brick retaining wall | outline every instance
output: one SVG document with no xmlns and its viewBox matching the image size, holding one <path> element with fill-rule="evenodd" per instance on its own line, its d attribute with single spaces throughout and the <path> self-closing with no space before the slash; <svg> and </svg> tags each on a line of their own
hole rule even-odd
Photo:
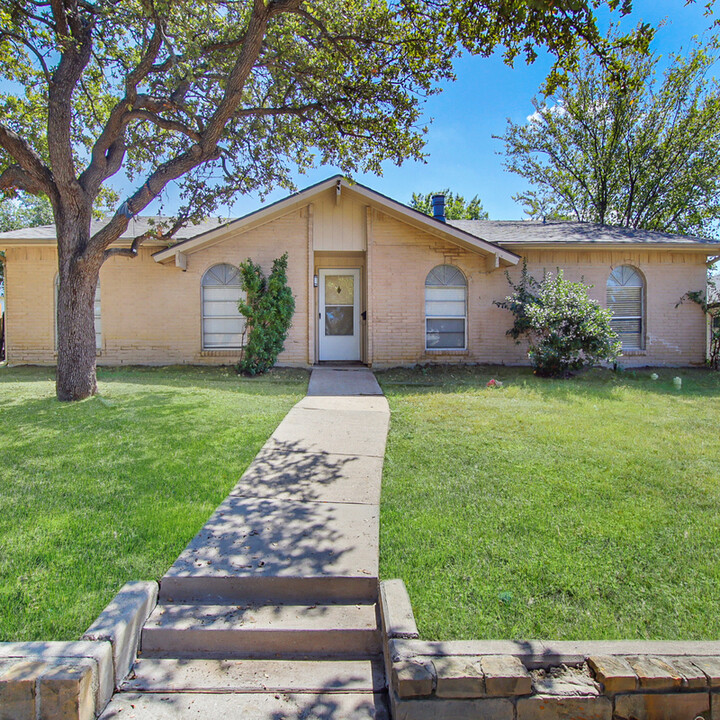
<svg viewBox="0 0 720 720">
<path fill-rule="evenodd" d="M 475 718 L 490 720 L 697 720 L 720 720 L 720 642 L 645 642 L 641 641 L 599 642 L 482 641 L 428 642 L 419 640 L 407 594 L 400 580 L 381 583 L 381 606 L 390 696 L 395 720 L 461 720 Z"/>
</svg>

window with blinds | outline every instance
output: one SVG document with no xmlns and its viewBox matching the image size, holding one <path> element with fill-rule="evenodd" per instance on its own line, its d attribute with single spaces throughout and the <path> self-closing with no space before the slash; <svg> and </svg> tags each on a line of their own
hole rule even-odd
<svg viewBox="0 0 720 720">
<path fill-rule="evenodd" d="M 457 268 L 450 265 L 440 265 L 431 270 L 426 279 L 425 292 L 426 349 L 466 349 L 467 293 L 467 284 L 464 274 Z"/>
<path fill-rule="evenodd" d="M 608 278 L 606 292 L 607 307 L 613 312 L 611 326 L 618 335 L 621 341 L 623 350 L 642 350 L 644 346 L 645 323 L 644 316 L 644 281 L 638 270 L 630 266 L 620 266 L 613 271 Z"/>
<path fill-rule="evenodd" d="M 96 345 L 96 350 L 99 351 L 102 349 L 102 327 L 100 289 L 100 282 L 98 279 L 94 301 L 94 322 Z M 58 342 L 57 312 L 59 285 L 59 275 L 55 275 L 55 349 L 57 352 Z"/>
<path fill-rule="evenodd" d="M 228 264 L 219 264 L 207 270 L 202 279 L 202 347 L 207 350 L 220 349 L 241 349 L 246 319 L 238 311 L 238 301 L 244 296 L 238 268 Z"/>
</svg>

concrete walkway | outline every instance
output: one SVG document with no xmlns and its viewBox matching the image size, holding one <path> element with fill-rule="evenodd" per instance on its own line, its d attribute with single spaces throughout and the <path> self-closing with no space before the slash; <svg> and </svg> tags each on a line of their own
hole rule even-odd
<svg viewBox="0 0 720 720">
<path fill-rule="evenodd" d="M 365 369 L 313 369 L 308 396 L 293 406 L 230 494 L 162 579 L 165 586 L 183 578 L 199 579 L 207 589 L 207 581 L 219 578 L 343 577 L 378 578 L 378 513 L 382 467 L 389 421 L 389 406 L 371 372 Z"/>
<path fill-rule="evenodd" d="M 224 720 L 310 717 L 382 720 L 387 714 L 377 615 L 378 569 L 378 510 L 383 459 L 390 415 L 388 405 L 372 373 L 364 368 L 314 368 L 306 397 L 291 409 L 232 491 L 160 581 L 160 603 L 142 631 L 142 657 L 136 665 L 135 674 L 113 700 L 102 718 L 164 718 L 167 714 L 177 720 L 224 717 Z"/>
</svg>

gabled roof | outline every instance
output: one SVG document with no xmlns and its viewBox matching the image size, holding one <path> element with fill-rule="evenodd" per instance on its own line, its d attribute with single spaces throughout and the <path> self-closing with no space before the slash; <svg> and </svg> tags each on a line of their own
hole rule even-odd
<svg viewBox="0 0 720 720">
<path fill-rule="evenodd" d="M 226 239 L 232 234 L 263 224 L 274 218 L 310 203 L 317 194 L 339 187 L 362 197 L 391 216 L 474 252 L 496 257 L 503 265 L 515 265 L 520 258 L 513 250 L 532 249 L 551 249 L 561 247 L 604 248 L 638 246 L 703 252 L 707 255 L 720 255 L 720 241 L 698 237 L 577 222 L 553 221 L 549 222 L 529 221 L 451 220 L 443 222 L 413 209 L 359 183 L 351 183 L 338 174 L 329 178 L 237 219 L 209 218 L 201 223 L 181 228 L 174 237 L 179 241 L 167 247 L 167 242 L 150 239 L 143 244 L 162 248 L 152 255 L 157 262 L 169 262 L 179 252 L 190 253 Z M 0 233 L 0 248 L 15 245 L 56 245 L 56 230 L 54 224 Z M 171 220 L 164 216 L 137 216 L 131 220 L 126 230 L 117 241 L 120 245 L 127 244 L 155 225 Z M 91 233 L 95 233 L 108 222 L 109 218 L 92 220 Z"/>
<path fill-rule="evenodd" d="M 191 253 L 226 239 L 232 233 L 247 230 L 310 203 L 314 197 L 333 188 L 339 188 L 340 193 L 346 191 L 364 198 L 372 205 L 379 208 L 387 214 L 420 229 L 473 252 L 496 258 L 504 265 L 516 265 L 520 258 L 516 254 L 482 238 L 428 216 L 359 183 L 351 183 L 341 175 L 336 175 L 240 218 L 226 223 L 207 232 L 201 233 L 154 253 L 153 258 L 159 262 L 167 262 L 173 259 L 177 253 Z"/>
<path fill-rule="evenodd" d="M 531 221 L 448 220 L 448 223 L 469 233 L 509 248 L 517 247 L 566 246 L 624 246 L 631 245 L 654 246 L 674 246 L 684 249 L 708 250 L 712 253 L 720 252 L 720 241 L 691 236 L 639 229 L 601 225 L 593 223 L 558 221 L 547 222 Z"/>
</svg>

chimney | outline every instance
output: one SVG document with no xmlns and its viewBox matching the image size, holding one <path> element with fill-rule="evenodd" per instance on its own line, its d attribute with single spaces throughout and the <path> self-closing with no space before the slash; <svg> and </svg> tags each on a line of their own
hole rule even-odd
<svg viewBox="0 0 720 720">
<path fill-rule="evenodd" d="M 446 221 L 445 212 L 445 194 L 437 194 L 432 196 L 433 217 L 437 220 L 444 222 Z"/>
</svg>

